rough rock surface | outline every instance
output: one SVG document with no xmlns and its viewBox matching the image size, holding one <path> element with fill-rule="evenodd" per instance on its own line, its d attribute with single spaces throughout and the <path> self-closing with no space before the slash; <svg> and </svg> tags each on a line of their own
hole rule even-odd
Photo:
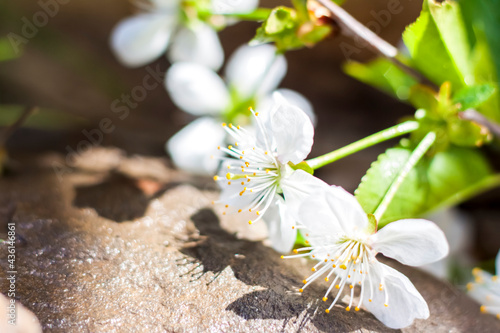
<svg viewBox="0 0 500 333">
<path fill-rule="evenodd" d="M 340 305 L 329 314 L 324 313 L 325 304 L 318 300 L 328 286 L 317 284 L 302 294 L 297 292 L 303 277 L 309 274 L 310 263 L 305 260 L 280 260 L 279 255 L 259 241 L 263 234 L 257 227 L 244 226 L 235 216 L 223 216 L 210 203 L 217 196 L 208 183 L 191 179 L 167 168 L 157 160 L 130 158 L 115 153 L 109 156 L 120 160 L 106 163 L 111 169 L 87 168 L 83 165 L 59 178 L 52 168 L 53 162 L 62 160 L 56 156 L 45 156 L 30 162 L 0 182 L 0 207 L 16 207 L 12 219 L 17 225 L 18 300 L 36 315 L 47 332 L 272 332 L 392 332 L 367 312 L 347 312 Z M 453 287 L 437 280 L 418 270 L 396 266 L 412 280 L 429 304 L 432 316 L 426 321 L 418 320 L 403 332 L 500 332 L 500 322 L 491 316 L 479 314 L 479 306 Z M 6 251 L 0 252 L 0 291 L 5 293 L 9 286 L 5 283 Z M 243 240 L 238 236 L 249 233 L 251 237 Z M 100 159 L 107 159 L 106 153 L 101 151 Z"/>
</svg>

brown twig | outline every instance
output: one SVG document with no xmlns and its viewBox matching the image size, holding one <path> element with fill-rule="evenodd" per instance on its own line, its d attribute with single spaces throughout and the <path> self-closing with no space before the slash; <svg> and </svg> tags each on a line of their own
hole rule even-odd
<svg viewBox="0 0 500 333">
<path fill-rule="evenodd" d="M 477 111 L 473 109 L 469 109 L 467 110 L 459 113 L 459 117 L 460 119 L 469 120 L 477 123 L 485 127 L 494 135 L 498 138 L 500 138 L 500 125 L 490 120 L 486 117 Z"/>
<path fill-rule="evenodd" d="M 386 58 L 405 72 L 415 78 L 419 82 L 428 85 L 437 91 L 437 86 L 421 73 L 405 64 L 398 59 L 399 52 L 398 49 L 380 37 L 357 20 L 335 3 L 330 0 L 316 0 L 331 12 L 332 18 L 337 24 L 344 35 L 354 39 L 361 39 L 370 49 Z"/>
<path fill-rule="evenodd" d="M 3 133 L 0 133 L 0 147 L 5 146 L 5 144 L 8 138 L 19 128 L 24 124 L 28 117 L 36 111 L 37 111 L 38 107 L 27 107 L 21 115 L 13 124 L 8 127 L 4 129 Z"/>
</svg>

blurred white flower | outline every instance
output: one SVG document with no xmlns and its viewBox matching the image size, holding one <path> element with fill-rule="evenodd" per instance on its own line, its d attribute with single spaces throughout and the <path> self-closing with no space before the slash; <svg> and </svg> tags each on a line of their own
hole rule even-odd
<svg viewBox="0 0 500 333">
<path fill-rule="evenodd" d="M 219 202 L 224 204 L 229 212 L 240 213 L 247 210 L 255 215 L 255 219 L 249 221 L 250 224 L 264 218 L 268 226 L 269 235 L 273 248 L 281 252 L 286 252 L 290 251 L 295 241 L 297 233 L 295 226 L 297 208 L 303 199 L 315 191 L 328 185 L 303 170 L 294 170 L 290 164 L 297 164 L 303 161 L 310 152 L 313 142 L 314 128 L 308 116 L 299 108 L 290 104 L 275 92 L 276 101 L 271 110 L 265 110 L 267 115 L 252 111 L 257 124 L 256 133 L 252 133 L 240 126 L 222 124 L 227 132 L 234 138 L 235 142 L 226 148 L 219 146 L 220 150 L 232 157 L 226 160 L 224 174 L 213 178 L 220 183 L 222 190 Z"/>
<path fill-rule="evenodd" d="M 169 49 L 168 57 L 171 62 L 186 61 L 195 62 L 213 69 L 217 70 L 223 65 L 224 55 L 217 33 L 211 26 L 197 18 L 186 21 L 181 0 L 151 0 L 147 2 L 136 2 L 141 12 L 118 23 L 112 32 L 111 45 L 116 57 L 125 65 L 129 67 L 137 67 L 145 65 L 157 59 Z M 222 0 L 217 0 L 212 3 L 214 14 L 246 13 L 252 11 L 258 6 L 258 1 Z"/>
<path fill-rule="evenodd" d="M 281 55 L 276 55 L 276 49 L 268 44 L 256 47 L 243 46 L 238 49 L 229 60 L 225 72 L 227 83 L 214 71 L 195 63 L 187 62 L 176 63 L 168 71 L 166 77 L 166 87 L 173 101 L 180 109 L 197 116 L 210 116 L 215 117 L 220 121 L 216 122 L 205 121 L 205 126 L 212 127 L 203 129 L 208 133 L 219 132 L 223 134 L 214 136 L 219 140 L 213 147 L 226 145 L 226 138 L 224 130 L 220 126 L 220 122 L 235 118 L 243 112 L 248 113 L 247 108 L 252 105 L 262 112 L 272 107 L 272 92 L 279 91 L 290 104 L 297 105 L 314 118 L 311 104 L 299 93 L 286 89 L 276 89 L 287 72 L 287 64 L 285 58 Z M 219 152 L 212 152 L 208 147 L 208 140 L 199 140 L 200 134 L 200 127 L 191 123 L 171 138 L 167 144 L 167 149 L 177 167 L 199 174 L 212 174 L 216 172 L 217 165 L 213 163 L 200 163 L 206 156 L 223 154 Z M 174 149 L 172 141 L 184 149 L 182 152 L 179 148 Z M 206 149 L 201 149 L 195 145 L 206 147 Z"/>
<path fill-rule="evenodd" d="M 324 276 L 326 281 L 333 280 L 322 300 L 326 302 L 333 288 L 338 289 L 337 295 L 326 312 L 328 313 L 337 302 L 345 286 L 350 290 L 350 301 L 346 311 L 350 310 L 354 300 L 354 288 L 357 284 L 360 288 L 360 296 L 354 310 L 358 311 L 363 305 L 388 327 L 401 328 L 408 326 L 417 318 L 426 319 L 429 315 L 429 310 L 426 302 L 406 276 L 390 267 L 377 261 L 376 256 L 379 252 L 404 264 L 412 266 L 419 266 L 442 259 L 448 254 L 448 244 L 442 231 L 432 222 L 420 219 L 411 219 L 392 222 L 377 232 L 376 221 L 370 221 L 355 197 L 340 187 L 333 186 L 312 195 L 303 201 L 299 209 L 298 220 L 306 229 L 305 233 L 309 247 L 293 250 L 297 254 L 282 258 L 290 258 L 310 256 L 320 262 L 311 269 L 314 273 L 305 280 L 301 292 L 318 278 Z"/>
<path fill-rule="evenodd" d="M 473 273 L 475 281 L 468 284 L 467 287 L 469 295 L 481 304 L 480 310 L 484 313 L 490 313 L 494 315 L 500 320 L 500 282 L 498 276 L 500 273 L 500 250 L 496 258 L 496 275 L 492 276 L 491 274 L 478 268 L 474 268 Z"/>
</svg>

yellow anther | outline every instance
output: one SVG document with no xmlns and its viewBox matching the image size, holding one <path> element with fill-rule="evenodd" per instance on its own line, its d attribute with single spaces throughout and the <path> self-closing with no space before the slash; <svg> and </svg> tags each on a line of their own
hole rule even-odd
<svg viewBox="0 0 500 333">
<path fill-rule="evenodd" d="M 243 159 L 243 156 L 238 157 L 241 159 Z"/>
<path fill-rule="evenodd" d="M 352 284 L 348 287 L 351 289 L 355 288 L 354 287 Z"/>
<path fill-rule="evenodd" d="M 324 311 L 328 314 L 330 311 L 331 310 L 327 309 Z"/>
<path fill-rule="evenodd" d="M 295 226 L 292 226 L 292 229 L 295 229 Z"/>
<path fill-rule="evenodd" d="M 248 167 L 249 167 L 249 162 L 245 162 L 245 166 Z"/>
<path fill-rule="evenodd" d="M 347 268 L 346 265 L 343 264 L 338 267 L 344 270 L 348 269 Z"/>
<path fill-rule="evenodd" d="M 362 274 L 363 273 L 360 269 L 360 274 Z"/>
<path fill-rule="evenodd" d="M 313 267 L 311 270 L 311 271 L 315 272 L 317 270 Z"/>
<path fill-rule="evenodd" d="M 230 169 L 232 167 L 229 165 L 228 164 L 227 169 Z"/>
<path fill-rule="evenodd" d="M 496 282 L 498 280 L 498 276 L 494 275 L 496 276 L 494 276 L 490 279 L 494 282 Z"/>
<path fill-rule="evenodd" d="M 228 125 L 226 123 L 222 123 L 223 128 L 224 127 Z"/>
<path fill-rule="evenodd" d="M 350 311 L 350 307 L 349 306 L 345 308 L 346 311 Z"/>
<path fill-rule="evenodd" d="M 361 309 L 359 307 L 355 307 L 355 311 L 359 311 Z"/>
<path fill-rule="evenodd" d="M 230 150 L 234 147 L 231 145 L 229 145 L 228 148 Z"/>
<path fill-rule="evenodd" d="M 282 256 L 279 258 L 284 259 L 284 255 L 280 255 Z"/>
<path fill-rule="evenodd" d="M 298 252 L 298 250 L 297 249 L 293 249 L 293 253 L 297 254 Z"/>
<path fill-rule="evenodd" d="M 255 116 L 258 116 L 260 114 L 257 112 L 256 111 Z"/>
<path fill-rule="evenodd" d="M 473 275 L 477 275 L 481 273 L 481 269 L 476 267 L 476 268 L 473 269 L 472 272 Z"/>
<path fill-rule="evenodd" d="M 329 278 L 327 277 L 325 277 L 325 281 L 328 282 L 329 280 Z"/>
<path fill-rule="evenodd" d="M 307 280 L 305 279 L 301 281 L 303 282 L 301 283 L 306 284 L 307 282 Z"/>
<path fill-rule="evenodd" d="M 495 316 L 497 317 L 495 318 L 500 319 L 500 313 Z"/>
<path fill-rule="evenodd" d="M 245 151 L 240 152 L 243 154 L 245 154 Z"/>
<path fill-rule="evenodd" d="M 216 148 L 219 150 L 222 148 L 219 146 Z"/>
<path fill-rule="evenodd" d="M 315 255 L 312 255 L 312 258 L 315 258 Z"/>
<path fill-rule="evenodd" d="M 256 215 L 260 215 L 260 211 L 256 211 Z"/>
<path fill-rule="evenodd" d="M 386 307 L 390 306 L 386 303 L 383 305 Z"/>
<path fill-rule="evenodd" d="M 482 305 L 480 308 L 481 313 L 486 313 L 487 312 L 486 307 L 487 306 Z"/>
<path fill-rule="evenodd" d="M 248 223 L 249 223 L 250 226 L 253 222 L 251 220 L 250 219 Z"/>
<path fill-rule="evenodd" d="M 226 177 L 229 181 L 232 177 L 232 174 L 228 172 L 226 175 Z"/>
<path fill-rule="evenodd" d="M 245 183 L 246 182 L 241 182 L 241 185 L 244 185 Z"/>
<path fill-rule="evenodd" d="M 232 123 L 229 123 L 228 127 L 231 128 L 232 128 L 233 124 L 232 126 Z"/>
<path fill-rule="evenodd" d="M 235 142 L 235 146 L 237 147 L 238 146 L 238 142 Z"/>
<path fill-rule="evenodd" d="M 369 302 L 372 302 L 372 299 L 369 299 Z"/>
<path fill-rule="evenodd" d="M 228 208 L 230 206 L 226 204 L 225 207 L 226 208 Z"/>
<path fill-rule="evenodd" d="M 473 283 L 468 282 L 466 286 L 467 290 L 470 290 L 468 291 L 472 290 L 474 285 L 473 284 Z"/>
<path fill-rule="evenodd" d="M 305 244 L 309 244 L 309 241 L 307 240 L 305 240 Z"/>
<path fill-rule="evenodd" d="M 268 153 L 269 152 L 265 151 L 265 155 L 268 155 Z"/>
<path fill-rule="evenodd" d="M 240 125 L 237 125 L 237 129 L 241 129 Z"/>
<path fill-rule="evenodd" d="M 348 275 L 348 278 L 351 278 L 351 275 Z"/>
<path fill-rule="evenodd" d="M 231 185 L 231 182 L 229 180 L 228 185 Z"/>
<path fill-rule="evenodd" d="M 210 202 L 212 203 L 213 206 L 215 203 L 215 201 Z"/>
<path fill-rule="evenodd" d="M 340 287 L 338 284 L 336 285 L 335 286 L 336 289 L 340 289 Z"/>
<path fill-rule="evenodd" d="M 265 170 L 266 174 L 269 174 L 270 170 L 271 169 L 267 169 Z"/>
<path fill-rule="evenodd" d="M 324 262 L 328 262 L 328 259 L 324 259 Z"/>
<path fill-rule="evenodd" d="M 221 213 L 224 215 L 226 215 L 226 212 Z"/>
<path fill-rule="evenodd" d="M 383 287 L 381 286 L 379 286 L 379 290 L 382 291 L 383 291 Z"/>
<path fill-rule="evenodd" d="M 252 209 L 250 207 L 249 212 L 252 212 Z"/>
<path fill-rule="evenodd" d="M 336 265 L 334 264 L 331 266 L 334 268 L 336 268 Z"/>
<path fill-rule="evenodd" d="M 256 173 L 254 171 L 253 176 L 256 176 Z"/>
<path fill-rule="evenodd" d="M 300 291 L 298 292 L 301 292 L 302 294 L 303 290 L 302 288 L 298 290 Z"/>
<path fill-rule="evenodd" d="M 219 175 L 218 177 L 217 175 L 213 177 L 214 181 L 217 181 L 219 179 Z"/>
<path fill-rule="evenodd" d="M 323 297 L 322 299 L 325 303 L 327 301 L 327 297 Z"/>
<path fill-rule="evenodd" d="M 239 208 L 238 213 L 241 213 L 243 211 L 240 209 Z"/>
</svg>

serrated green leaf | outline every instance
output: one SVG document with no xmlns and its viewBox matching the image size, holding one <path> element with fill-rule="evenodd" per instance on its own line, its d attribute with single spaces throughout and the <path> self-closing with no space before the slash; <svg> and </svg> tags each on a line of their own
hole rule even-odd
<svg viewBox="0 0 500 333">
<path fill-rule="evenodd" d="M 417 21 L 406 28 L 403 34 L 403 40 L 410 53 L 414 67 L 421 72 L 433 82 L 438 85 L 445 81 L 451 81 L 455 87 L 463 87 L 463 78 L 458 70 L 444 45 L 437 27 L 431 15 L 428 11 L 423 10 Z"/>
<path fill-rule="evenodd" d="M 469 39 L 469 34 L 463 18 L 459 4 L 455 1 L 446 0 L 442 2 L 431 0 L 428 1 L 429 11 L 435 23 L 443 44 L 451 58 L 455 66 L 458 70 L 462 79 L 467 80 L 467 84 L 474 84 L 474 79 L 473 72 L 470 60 L 471 54 L 471 42 Z"/>
<path fill-rule="evenodd" d="M 453 102 L 456 104 L 461 104 L 460 110 L 466 110 L 472 108 L 476 108 L 480 106 L 488 100 L 495 94 L 496 90 L 495 85 L 486 83 L 486 84 L 477 85 L 461 88 L 453 97 Z"/>
<path fill-rule="evenodd" d="M 477 186 L 493 175 L 492 170 L 486 158 L 477 150 L 450 146 L 448 150 L 437 153 L 432 156 L 427 156 L 410 172 L 379 222 L 379 228 L 398 219 L 419 217 L 431 211 L 448 203 L 457 204 L 456 193 L 466 193 L 470 188 L 474 190 L 474 195 L 480 192 L 485 188 Z M 355 194 L 366 213 L 371 214 L 375 211 L 392 183 L 411 154 L 411 150 L 403 148 L 391 148 L 381 155 L 364 176 Z M 461 197 L 465 199 L 471 195 Z"/>
<path fill-rule="evenodd" d="M 409 98 L 410 88 L 418 82 L 412 77 L 400 69 L 387 59 L 379 58 L 365 64 L 353 61 L 348 62 L 343 65 L 343 70 L 349 75 L 359 80 L 360 81 L 373 86 L 401 100 L 405 101 Z"/>
</svg>

